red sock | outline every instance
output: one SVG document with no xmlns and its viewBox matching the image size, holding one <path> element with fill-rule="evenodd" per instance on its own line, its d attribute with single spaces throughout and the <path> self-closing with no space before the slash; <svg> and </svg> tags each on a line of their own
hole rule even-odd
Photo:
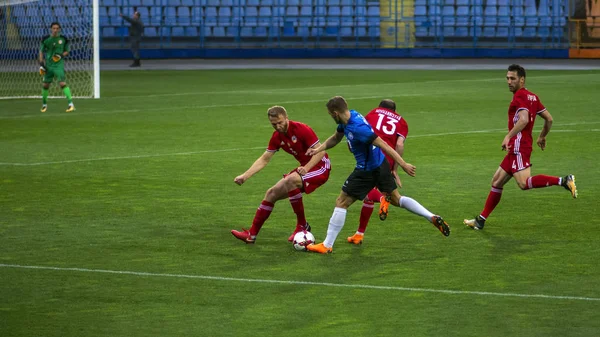
<svg viewBox="0 0 600 337">
<path fill-rule="evenodd" d="M 359 226 L 357 230 L 358 232 L 363 233 L 365 232 L 367 226 L 374 209 L 374 203 L 372 202 L 363 202 L 363 204 L 360 215 Z M 369 192 L 372 193 L 373 191 Z"/>
<path fill-rule="evenodd" d="M 491 191 L 490 191 L 485 204 L 484 209 L 480 214 L 482 218 L 486 219 L 498 204 L 500 201 L 503 189 L 492 186 Z"/>
<path fill-rule="evenodd" d="M 303 230 L 306 223 L 306 221 L 303 204 L 302 193 L 300 189 L 294 189 L 288 193 L 290 203 L 297 217 L 296 231 Z"/>
<path fill-rule="evenodd" d="M 265 221 L 267 220 L 273 210 L 274 204 L 265 200 L 263 200 L 256 213 L 250 230 L 250 235 L 257 235 Z"/>
<path fill-rule="evenodd" d="M 526 189 L 539 188 L 547 187 L 555 185 L 559 185 L 559 181 L 560 179 L 559 177 L 542 175 L 535 175 L 537 176 L 529 177 L 527 180 L 527 185 Z"/>
<path fill-rule="evenodd" d="M 382 194 L 378 189 L 374 188 L 368 193 L 368 194 L 366 199 L 372 202 L 379 202 L 382 195 Z"/>
</svg>

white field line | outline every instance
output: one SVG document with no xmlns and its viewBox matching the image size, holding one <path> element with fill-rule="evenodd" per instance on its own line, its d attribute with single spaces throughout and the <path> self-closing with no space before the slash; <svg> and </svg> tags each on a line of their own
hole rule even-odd
<svg viewBox="0 0 600 337">
<path fill-rule="evenodd" d="M 0 268 L 8 268 L 59 271 L 90 273 L 96 273 L 151 277 L 194 279 L 217 281 L 223 281 L 272 284 L 329 287 L 380 290 L 426 293 L 439 293 L 457 295 L 467 295 L 490 296 L 542 299 L 584 301 L 600 301 L 600 298 L 575 296 L 535 294 L 510 293 L 494 292 L 472 291 L 455 290 L 424 288 L 403 287 L 393 286 L 383 286 L 359 284 L 350 284 L 285 280 L 257 279 L 196 275 L 142 272 L 113 270 L 43 266 L 20 265 L 10 264 L 0 264 Z"/>
<path fill-rule="evenodd" d="M 37 166 L 57 164 L 63 164 L 85 162 L 114 160 L 133 159 L 159 157 L 192 155 L 206 153 L 231 152 L 236 151 L 247 150 L 266 149 L 266 146 L 259 146 L 257 147 L 224 149 L 216 150 L 209 150 L 185 152 L 158 154 L 152 154 L 128 156 L 103 157 L 97 158 L 87 158 L 59 161 L 38 162 L 30 163 L 20 163 L 0 162 L 0 166 Z M 430 134 L 426 134 L 409 136 L 409 139 L 416 138 L 430 137 L 454 135 L 487 133 L 506 132 L 506 128 L 501 129 L 477 130 L 468 131 Z M 553 130 L 550 132 L 598 132 L 598 129 L 591 129 L 589 130 Z M 599 122 L 566 123 L 561 125 L 579 125 L 600 124 L 600 120 Z"/>
<path fill-rule="evenodd" d="M 286 101 L 282 102 L 274 100 L 270 102 L 252 103 L 225 104 L 209 105 L 164 107 L 158 108 L 137 109 L 115 110 L 103 111 L 99 110 L 95 111 L 87 111 L 80 113 L 75 112 L 73 113 L 40 113 L 28 115 L 0 116 L 0 119 L 19 119 L 26 118 L 49 117 L 61 117 L 84 116 L 92 114 L 103 114 L 126 113 L 154 111 L 179 110 L 202 109 L 229 107 L 236 107 L 255 106 L 262 105 L 266 106 L 274 104 L 285 104 L 308 103 L 323 102 L 323 107 L 327 100 L 328 99 L 312 99 L 310 100 L 306 100 Z M 350 97 L 346 99 L 354 100 L 381 98 L 381 94 L 376 96 L 370 96 Z M 402 97 L 409 97 L 424 96 L 424 94 L 399 94 L 393 96 Z"/>
</svg>

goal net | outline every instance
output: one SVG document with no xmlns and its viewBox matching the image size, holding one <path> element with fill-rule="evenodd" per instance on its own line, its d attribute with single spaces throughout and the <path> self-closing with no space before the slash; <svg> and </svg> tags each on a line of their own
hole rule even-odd
<svg viewBox="0 0 600 337">
<path fill-rule="evenodd" d="M 42 38 L 50 34 L 51 22 L 58 22 L 62 27 L 61 34 L 69 40 L 71 50 L 65 61 L 66 81 L 74 97 L 99 98 L 99 53 L 98 0 L 0 0 L 0 98 L 32 98 L 41 97 L 42 79 L 39 72 L 38 54 Z M 55 80 L 50 87 L 50 97 L 65 97 Z"/>
</svg>

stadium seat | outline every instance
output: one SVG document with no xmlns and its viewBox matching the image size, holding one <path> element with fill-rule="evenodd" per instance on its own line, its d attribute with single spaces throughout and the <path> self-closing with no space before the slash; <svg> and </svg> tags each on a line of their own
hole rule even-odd
<svg viewBox="0 0 600 337">
<path fill-rule="evenodd" d="M 534 27 L 525 27 L 523 30 L 522 36 L 526 38 L 531 38 L 536 37 L 536 28 Z"/>
<path fill-rule="evenodd" d="M 141 0 L 143 6 L 151 7 L 154 6 L 154 0 Z"/>
<path fill-rule="evenodd" d="M 177 17 L 176 8 L 174 7 L 165 7 L 164 10 L 164 15 L 165 19 L 164 24 L 170 26 L 175 25 L 177 22 Z"/>
<path fill-rule="evenodd" d="M 349 37 L 353 36 L 352 28 L 350 27 L 342 27 L 340 30 L 340 36 L 345 37 Z"/>
<path fill-rule="evenodd" d="M 469 32 L 467 27 L 457 27 L 455 32 L 455 36 L 460 37 L 467 37 Z"/>
<path fill-rule="evenodd" d="M 454 6 L 445 5 L 442 10 L 442 25 L 445 27 L 454 26 L 456 21 L 455 17 Z M 452 28 L 452 37 L 454 34 L 454 32 Z M 445 36 L 451 36 L 445 33 L 444 33 Z"/>
<path fill-rule="evenodd" d="M 465 6 L 458 6 L 456 12 L 456 25 L 459 26 L 468 26 L 469 24 L 469 7 Z"/>
<path fill-rule="evenodd" d="M 537 10 L 535 6 L 535 0 L 529 0 L 525 1 L 528 3 L 531 1 L 534 3 L 526 5 L 524 12 L 525 18 L 525 26 L 533 27 L 537 27 L 539 22 L 538 21 Z"/>
<path fill-rule="evenodd" d="M 185 36 L 188 37 L 197 37 L 198 35 L 198 31 L 197 27 L 192 27 L 188 26 L 183 28 L 185 28 Z"/>
<path fill-rule="evenodd" d="M 205 7 L 204 14 L 205 12 L 205 17 L 204 22 L 206 26 L 216 26 L 217 24 L 217 8 L 215 7 Z"/>
<path fill-rule="evenodd" d="M 254 34 L 251 27 L 242 27 L 240 32 L 240 36 L 243 37 L 253 37 L 254 35 Z"/>
<path fill-rule="evenodd" d="M 442 32 L 443 36 L 448 37 L 454 37 L 455 35 L 455 30 L 453 26 L 451 27 L 444 26 Z"/>
<path fill-rule="evenodd" d="M 142 5 L 141 0 L 128 0 L 127 3 L 128 6 L 137 7 Z"/>
<path fill-rule="evenodd" d="M 190 11 L 189 7 L 182 6 L 177 8 L 177 24 L 181 26 L 187 26 L 191 24 L 191 18 Z"/>
<path fill-rule="evenodd" d="M 496 28 L 494 27 L 484 27 L 483 32 L 483 37 L 492 38 L 496 36 Z"/>
<path fill-rule="evenodd" d="M 501 38 L 506 38 L 508 37 L 509 29 L 508 27 L 498 27 L 496 33 L 496 37 Z"/>
<path fill-rule="evenodd" d="M 225 37 L 225 27 L 221 26 L 216 26 L 218 27 L 213 27 L 212 36 L 217 37 Z"/>
<path fill-rule="evenodd" d="M 221 26 L 228 26 L 232 25 L 232 16 L 231 7 L 220 7 L 218 11 L 218 25 Z"/>
<path fill-rule="evenodd" d="M 102 33 L 103 37 L 116 37 L 115 30 L 113 27 L 105 27 L 102 29 Z"/>
<path fill-rule="evenodd" d="M 192 7 L 195 6 L 194 1 L 195 0 L 182 0 L 181 3 L 182 6 Z"/>
<path fill-rule="evenodd" d="M 156 27 L 145 27 L 144 30 L 144 36 L 149 37 L 156 37 L 157 35 Z"/>
<path fill-rule="evenodd" d="M 494 6 L 487 6 L 484 10 L 484 25 L 488 27 L 495 27 L 498 23 L 497 8 Z"/>
<path fill-rule="evenodd" d="M 498 7 L 498 26 L 505 27 L 507 27 L 511 25 L 510 20 L 511 22 L 509 8 L 508 6 Z"/>
<path fill-rule="evenodd" d="M 184 27 L 178 26 L 176 27 L 172 27 L 171 36 L 176 37 L 183 37 L 185 36 L 185 32 Z"/>
</svg>

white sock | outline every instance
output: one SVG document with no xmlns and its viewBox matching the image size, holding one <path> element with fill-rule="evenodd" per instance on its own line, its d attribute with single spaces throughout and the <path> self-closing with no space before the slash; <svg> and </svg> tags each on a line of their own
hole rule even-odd
<svg viewBox="0 0 600 337">
<path fill-rule="evenodd" d="M 330 219 L 329 226 L 328 225 L 327 235 L 324 241 L 324 246 L 328 248 L 332 247 L 337 237 L 344 225 L 347 212 L 347 210 L 342 208 L 336 207 Z"/>
<path fill-rule="evenodd" d="M 435 215 L 432 213 L 415 200 L 409 197 L 403 196 L 401 196 L 399 203 L 400 207 L 404 208 L 415 214 L 422 216 L 430 222 L 431 222 L 431 218 Z"/>
</svg>

